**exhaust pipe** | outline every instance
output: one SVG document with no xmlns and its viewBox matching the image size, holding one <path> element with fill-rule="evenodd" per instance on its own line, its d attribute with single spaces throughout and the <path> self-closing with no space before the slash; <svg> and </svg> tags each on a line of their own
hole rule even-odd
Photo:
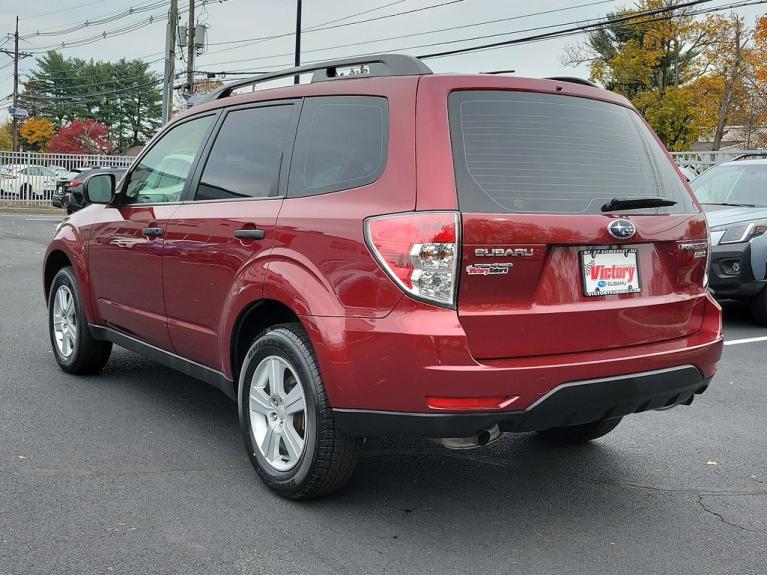
<svg viewBox="0 0 767 575">
<path fill-rule="evenodd" d="M 496 424 L 488 428 L 480 429 L 471 436 L 467 437 L 447 438 L 440 438 L 436 441 L 448 449 L 462 450 L 460 449 L 471 449 L 487 445 L 497 440 L 500 436 L 500 431 L 498 425 Z"/>
</svg>

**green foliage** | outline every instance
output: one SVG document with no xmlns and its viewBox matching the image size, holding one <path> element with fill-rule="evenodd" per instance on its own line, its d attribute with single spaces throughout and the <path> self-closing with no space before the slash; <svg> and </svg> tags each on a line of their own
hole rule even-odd
<svg viewBox="0 0 767 575">
<path fill-rule="evenodd" d="M 12 147 L 11 125 L 11 121 L 6 121 L 4 124 L 0 125 L 0 151 L 10 151 Z"/>
<path fill-rule="evenodd" d="M 107 126 L 116 149 L 121 151 L 131 146 L 145 143 L 161 124 L 161 88 L 159 75 L 149 70 L 146 61 L 122 59 L 116 62 L 93 61 L 76 58 L 66 58 L 56 51 L 51 51 L 37 59 L 35 70 L 24 84 L 24 90 L 21 96 L 22 104 L 34 115 L 50 118 L 59 129 L 76 120 L 82 121 L 90 118 Z"/>
</svg>

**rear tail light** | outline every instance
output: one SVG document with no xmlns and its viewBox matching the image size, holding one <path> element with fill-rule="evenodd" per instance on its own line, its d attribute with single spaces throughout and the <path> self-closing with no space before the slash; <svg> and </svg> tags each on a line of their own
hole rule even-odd
<svg viewBox="0 0 767 575">
<path fill-rule="evenodd" d="M 459 220 L 456 212 L 414 212 L 368 218 L 365 223 L 365 234 L 368 245 L 378 262 L 390 277 L 407 293 L 417 299 L 448 307 L 454 307 L 457 281 L 457 259 L 459 255 Z"/>
<path fill-rule="evenodd" d="M 0 174 L 0 178 L 1 177 L 4 179 L 17 179 L 17 176 L 12 174 L 8 174 L 2 173 L 4 174 Z"/>
<path fill-rule="evenodd" d="M 81 181 L 73 180 L 68 183 L 69 188 L 70 187 L 73 187 L 81 185 L 82 183 Z"/>
</svg>

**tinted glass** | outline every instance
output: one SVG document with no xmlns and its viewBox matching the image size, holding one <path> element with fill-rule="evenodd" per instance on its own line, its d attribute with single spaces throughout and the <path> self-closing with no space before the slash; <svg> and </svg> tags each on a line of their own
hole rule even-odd
<svg viewBox="0 0 767 575">
<path fill-rule="evenodd" d="M 470 212 L 581 214 L 601 213 L 600 207 L 612 198 L 660 197 L 678 202 L 674 207 L 631 210 L 631 214 L 693 212 L 694 208 L 689 194 L 664 151 L 635 112 L 618 105 L 582 98 L 547 94 L 500 91 L 453 92 L 448 98 L 454 160 L 460 209 Z"/>
<path fill-rule="evenodd" d="M 753 164 L 749 165 L 737 165 L 713 167 L 689 183 L 701 204 L 747 204 L 759 206 L 767 206 L 767 164 Z"/>
<path fill-rule="evenodd" d="M 302 109 L 289 179 L 288 196 L 295 197 L 315 195 L 357 187 L 372 183 L 379 178 L 385 166 L 388 140 L 388 106 L 385 98 L 352 96 L 307 98 Z"/>
<path fill-rule="evenodd" d="M 277 196 L 278 178 L 292 111 L 291 105 L 252 108 L 233 111 L 227 115 L 209 155 L 195 195 L 195 200 L 203 200 Z"/>
<path fill-rule="evenodd" d="M 126 203 L 159 203 L 179 201 L 186 181 L 189 176 L 194 159 L 207 134 L 214 117 L 206 116 L 185 122 L 173 128 L 159 139 L 130 174 L 126 190 Z"/>
</svg>

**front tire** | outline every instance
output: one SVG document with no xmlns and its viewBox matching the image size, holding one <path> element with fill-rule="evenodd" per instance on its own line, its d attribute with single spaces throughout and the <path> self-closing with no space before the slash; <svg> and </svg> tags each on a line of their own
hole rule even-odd
<svg viewBox="0 0 767 575">
<path fill-rule="evenodd" d="M 83 310 L 83 303 L 75 275 L 71 267 L 67 266 L 61 269 L 55 276 L 51 285 L 48 304 L 49 324 L 49 333 L 54 355 L 61 369 L 71 374 L 91 374 L 99 372 L 108 361 L 112 348 L 111 342 L 97 340 L 93 337 Z"/>
<path fill-rule="evenodd" d="M 336 429 L 333 413 L 326 396 L 316 359 L 308 337 L 299 323 L 275 325 L 258 336 L 246 355 L 239 380 L 239 415 L 245 446 L 252 464 L 263 482 L 281 496 L 296 500 L 313 498 L 331 493 L 341 488 L 351 478 L 358 456 L 361 440 L 346 436 Z"/>
<path fill-rule="evenodd" d="M 620 422 L 622 418 L 614 418 L 595 421 L 584 424 L 566 427 L 557 427 L 537 432 L 539 436 L 547 441 L 562 444 L 580 444 L 585 443 L 603 436 L 615 429 Z"/>
</svg>

